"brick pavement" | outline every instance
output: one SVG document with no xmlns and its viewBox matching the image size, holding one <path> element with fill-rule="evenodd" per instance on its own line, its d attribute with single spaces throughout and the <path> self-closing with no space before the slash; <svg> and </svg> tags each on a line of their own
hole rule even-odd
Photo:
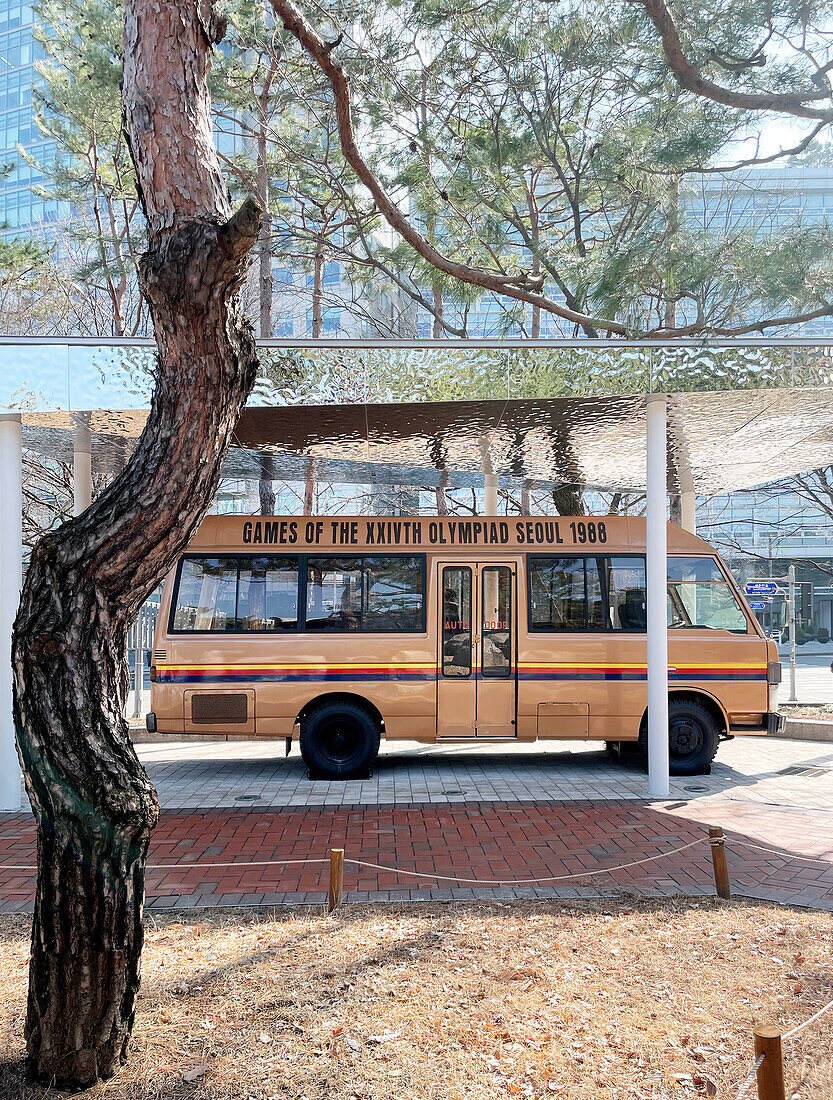
<svg viewBox="0 0 833 1100">
<path fill-rule="evenodd" d="M 713 889 L 705 824 L 722 823 L 729 839 L 728 858 L 735 895 L 833 909 L 833 814 L 734 802 L 689 800 L 666 803 L 605 802 L 474 802 L 443 805 L 348 806 L 259 811 L 164 812 L 152 841 L 147 882 L 148 908 L 323 903 L 328 873 L 326 862 L 283 865 L 282 860 L 325 860 L 330 846 L 344 846 L 348 858 L 462 878 L 523 880 L 593 871 L 670 851 L 697 839 L 697 846 L 655 862 L 571 882 L 518 886 L 474 886 L 415 879 L 348 864 L 344 872 L 349 901 L 391 901 L 616 895 L 624 892 L 644 896 L 711 893 Z M 0 866 L 33 866 L 36 832 L 30 816 L 18 815 L 0 818 Z M 34 870 L 0 870 L 0 912 L 29 911 L 35 882 Z M 769 852 L 742 848 L 742 841 L 763 845 Z M 817 857 L 818 863 L 800 862 L 795 856 Z M 264 860 L 274 865 L 245 867 Z"/>
<path fill-rule="evenodd" d="M 445 745 L 385 744 L 372 780 L 341 783 L 309 782 L 297 754 L 285 760 L 274 742 L 143 744 L 138 750 L 160 795 L 163 813 L 152 843 L 150 864 L 178 864 L 150 871 L 147 884 L 150 907 L 321 902 L 328 868 L 323 864 L 247 867 L 242 863 L 324 857 L 331 846 L 346 846 L 348 858 L 465 878 L 522 880 L 593 870 L 667 851 L 704 836 L 708 823 L 722 824 L 736 843 L 728 855 L 737 894 L 830 908 L 833 895 L 833 745 L 749 737 L 722 746 L 710 776 L 674 779 L 669 803 L 649 803 L 646 778 L 638 766 L 610 762 L 597 744 Z M 347 866 L 344 882 L 352 900 L 390 900 L 579 895 L 627 890 L 640 894 L 711 892 L 710 856 L 704 843 L 681 854 L 610 875 L 537 886 L 487 887 L 419 879 Z M 34 863 L 34 829 L 30 815 L 0 815 L 0 912 L 30 908 L 35 872 L 2 869 Z M 743 839 L 773 849 L 772 855 L 739 847 Z M 817 857 L 825 862 L 803 864 L 796 856 Z M 233 863 L 232 867 L 208 867 L 207 863 Z"/>
</svg>

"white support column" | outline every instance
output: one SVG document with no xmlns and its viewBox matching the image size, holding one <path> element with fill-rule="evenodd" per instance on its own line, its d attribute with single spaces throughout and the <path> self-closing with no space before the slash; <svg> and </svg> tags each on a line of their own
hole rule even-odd
<svg viewBox="0 0 833 1100">
<path fill-rule="evenodd" d="M 12 706 L 11 636 L 13 624 L 19 603 L 22 580 L 22 423 L 20 414 L 0 414 L 0 810 L 11 811 L 20 810 L 21 777 L 16 750 Z"/>
<path fill-rule="evenodd" d="M 75 420 L 73 454 L 74 509 L 73 514 L 77 517 L 91 505 L 92 483 L 91 456 L 91 435 L 87 419 L 79 415 Z"/>
<path fill-rule="evenodd" d="M 494 516 L 498 514 L 498 475 L 491 473 L 484 474 L 484 515 L 490 516 Z"/>
<path fill-rule="evenodd" d="M 684 491 L 680 494 L 681 512 L 681 525 L 683 529 L 693 534 L 696 534 L 696 494 L 692 491 Z"/>
<path fill-rule="evenodd" d="M 497 515 L 498 509 L 498 477 L 495 473 L 491 457 L 491 443 L 489 435 L 484 435 L 481 439 L 480 445 L 481 451 L 481 467 L 484 478 L 484 499 L 483 514 L 487 516 Z"/>
<path fill-rule="evenodd" d="M 667 489 L 667 401 L 664 393 L 648 396 L 646 412 L 647 426 L 646 565 L 647 615 L 647 663 L 649 794 L 652 798 L 663 799 L 670 795 L 669 764 L 668 712 L 667 581 L 667 531 L 666 527 Z"/>
</svg>

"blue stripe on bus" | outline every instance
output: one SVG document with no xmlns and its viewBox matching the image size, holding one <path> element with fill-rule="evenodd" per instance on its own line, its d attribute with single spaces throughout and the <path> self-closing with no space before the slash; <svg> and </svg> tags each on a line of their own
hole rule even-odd
<svg viewBox="0 0 833 1100">
<path fill-rule="evenodd" d="M 411 681 L 433 681 L 437 679 L 436 673 L 404 673 L 368 674 L 347 672 L 283 674 L 239 674 L 217 675 L 196 673 L 186 674 L 163 673 L 157 669 L 157 682 L 169 684 L 208 683 L 251 683 L 340 682 Z"/>
<path fill-rule="evenodd" d="M 303 673 L 293 674 L 235 674 L 215 675 L 199 673 L 183 674 L 167 673 L 157 670 L 157 682 L 167 684 L 215 683 L 220 684 L 261 683 L 350 682 L 384 682 L 389 681 L 412 682 L 429 682 L 441 679 L 437 673 L 381 673 L 375 674 L 344 672 Z M 521 680 L 531 681 L 643 682 L 647 680 L 647 672 L 590 672 L 564 673 L 532 672 L 519 670 L 516 677 Z M 694 682 L 705 681 L 727 681 L 766 682 L 766 673 L 698 673 L 694 675 L 684 672 L 673 672 L 669 674 L 669 680 Z M 512 679 L 508 677 L 492 676 L 485 679 Z M 477 672 L 476 679 L 485 678 Z M 457 677 L 443 677 L 448 681 Z"/>
</svg>

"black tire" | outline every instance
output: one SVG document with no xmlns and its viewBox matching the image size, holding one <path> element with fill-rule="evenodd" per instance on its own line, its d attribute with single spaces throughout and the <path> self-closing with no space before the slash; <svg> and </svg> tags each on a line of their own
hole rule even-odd
<svg viewBox="0 0 833 1100">
<path fill-rule="evenodd" d="M 670 771 L 672 775 L 687 776 L 707 773 L 719 746 L 719 729 L 710 711 L 700 703 L 685 698 L 670 701 L 669 708 L 669 745 Z"/>
<path fill-rule="evenodd" d="M 669 700 L 669 771 L 672 776 L 687 776 L 707 774 L 719 746 L 720 731 L 710 711 L 695 700 L 682 698 Z M 647 722 L 643 722 L 638 744 L 647 763 Z"/>
<path fill-rule="evenodd" d="M 381 733 L 378 722 L 361 704 L 345 699 L 321 703 L 308 712 L 301 723 L 300 736 L 301 754 L 313 778 L 344 779 L 367 777 L 378 754 Z"/>
</svg>

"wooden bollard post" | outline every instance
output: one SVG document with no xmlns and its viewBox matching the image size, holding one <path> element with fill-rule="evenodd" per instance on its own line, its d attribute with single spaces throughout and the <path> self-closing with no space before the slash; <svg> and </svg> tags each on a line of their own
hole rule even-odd
<svg viewBox="0 0 833 1100">
<path fill-rule="evenodd" d="M 718 897 L 725 899 L 731 899 L 730 882 L 725 848 L 723 828 L 715 826 L 709 828 L 710 845 L 712 858 L 715 886 Z"/>
<path fill-rule="evenodd" d="M 764 1054 L 763 1060 L 757 1070 L 757 1082 L 758 1100 L 785 1100 L 785 1091 L 781 1037 L 781 1033 L 776 1026 L 761 1026 L 754 1029 L 755 1059 Z"/>
<path fill-rule="evenodd" d="M 344 849 L 330 849 L 330 868 L 329 891 L 327 911 L 330 913 L 340 906 L 342 901 L 343 887 Z"/>
</svg>

